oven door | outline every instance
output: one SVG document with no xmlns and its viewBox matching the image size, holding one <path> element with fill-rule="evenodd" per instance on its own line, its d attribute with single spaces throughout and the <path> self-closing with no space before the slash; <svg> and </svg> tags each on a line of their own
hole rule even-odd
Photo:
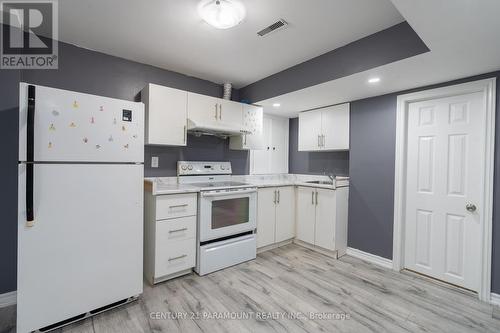
<svg viewBox="0 0 500 333">
<path fill-rule="evenodd" d="M 257 190 L 253 188 L 224 192 L 207 191 L 200 194 L 200 220 L 199 229 L 201 242 L 220 238 L 254 230 L 256 227 L 257 197 Z"/>
</svg>

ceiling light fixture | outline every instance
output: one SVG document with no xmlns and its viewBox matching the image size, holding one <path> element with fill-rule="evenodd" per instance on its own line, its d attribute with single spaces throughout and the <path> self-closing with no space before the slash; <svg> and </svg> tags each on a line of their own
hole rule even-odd
<svg viewBox="0 0 500 333">
<path fill-rule="evenodd" d="M 380 82 L 380 78 L 378 77 L 373 77 L 375 78 L 370 78 L 368 81 L 368 82 L 374 84 L 372 83 L 376 83 Z"/>
<path fill-rule="evenodd" d="M 212 26 L 218 29 L 227 29 L 238 25 L 244 18 L 246 14 L 246 10 L 242 3 L 237 0 L 202 0 L 198 5 L 198 13 L 203 20 Z"/>
<path fill-rule="evenodd" d="M 276 108 L 281 106 L 281 104 L 279 103 L 273 103 L 273 107 L 275 107 Z"/>
</svg>

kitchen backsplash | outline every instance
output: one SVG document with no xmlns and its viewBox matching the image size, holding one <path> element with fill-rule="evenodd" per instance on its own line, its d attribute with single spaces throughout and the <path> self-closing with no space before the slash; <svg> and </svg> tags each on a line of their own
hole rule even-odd
<svg viewBox="0 0 500 333">
<path fill-rule="evenodd" d="M 244 175 L 249 173 L 249 155 L 248 151 L 232 150 L 229 149 L 229 140 L 224 140 L 216 137 L 208 136 L 200 136 L 188 135 L 187 142 L 188 146 L 182 147 L 145 146 L 145 165 L 144 172 L 146 177 L 161 177 L 176 176 L 177 165 L 177 161 L 183 160 L 194 161 L 229 161 L 232 165 L 233 174 L 238 175 Z M 159 168 L 151 168 L 151 156 L 159 156 Z"/>
</svg>

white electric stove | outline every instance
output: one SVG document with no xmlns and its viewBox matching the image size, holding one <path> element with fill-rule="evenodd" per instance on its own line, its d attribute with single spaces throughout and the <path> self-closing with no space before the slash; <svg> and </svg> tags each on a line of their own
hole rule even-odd
<svg viewBox="0 0 500 333">
<path fill-rule="evenodd" d="M 179 161 L 177 171 L 179 183 L 186 184 L 200 188 L 198 209 L 197 256 L 197 262 L 195 270 L 200 276 L 246 261 L 256 259 L 256 237 L 255 233 L 257 213 L 257 188 L 250 184 L 231 181 L 232 170 L 230 162 L 205 162 Z"/>
</svg>

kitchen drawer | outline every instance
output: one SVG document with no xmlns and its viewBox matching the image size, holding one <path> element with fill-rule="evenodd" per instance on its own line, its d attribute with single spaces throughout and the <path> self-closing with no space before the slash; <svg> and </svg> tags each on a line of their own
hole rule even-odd
<svg viewBox="0 0 500 333">
<path fill-rule="evenodd" d="M 196 258 L 196 238 L 190 238 L 192 239 L 173 241 L 165 242 L 157 244 L 156 250 L 155 267 L 155 277 L 156 279 L 161 277 L 179 272 L 194 267 Z"/>
<path fill-rule="evenodd" d="M 156 221 L 156 240 L 155 240 L 158 249 L 159 244 L 166 244 L 173 241 L 190 239 L 196 237 L 196 216 L 191 216 L 179 218 L 166 220 Z"/>
<path fill-rule="evenodd" d="M 162 195 L 156 196 L 156 220 L 160 220 L 174 218 L 197 215 L 197 194 L 190 193 L 188 194 Z"/>
</svg>

